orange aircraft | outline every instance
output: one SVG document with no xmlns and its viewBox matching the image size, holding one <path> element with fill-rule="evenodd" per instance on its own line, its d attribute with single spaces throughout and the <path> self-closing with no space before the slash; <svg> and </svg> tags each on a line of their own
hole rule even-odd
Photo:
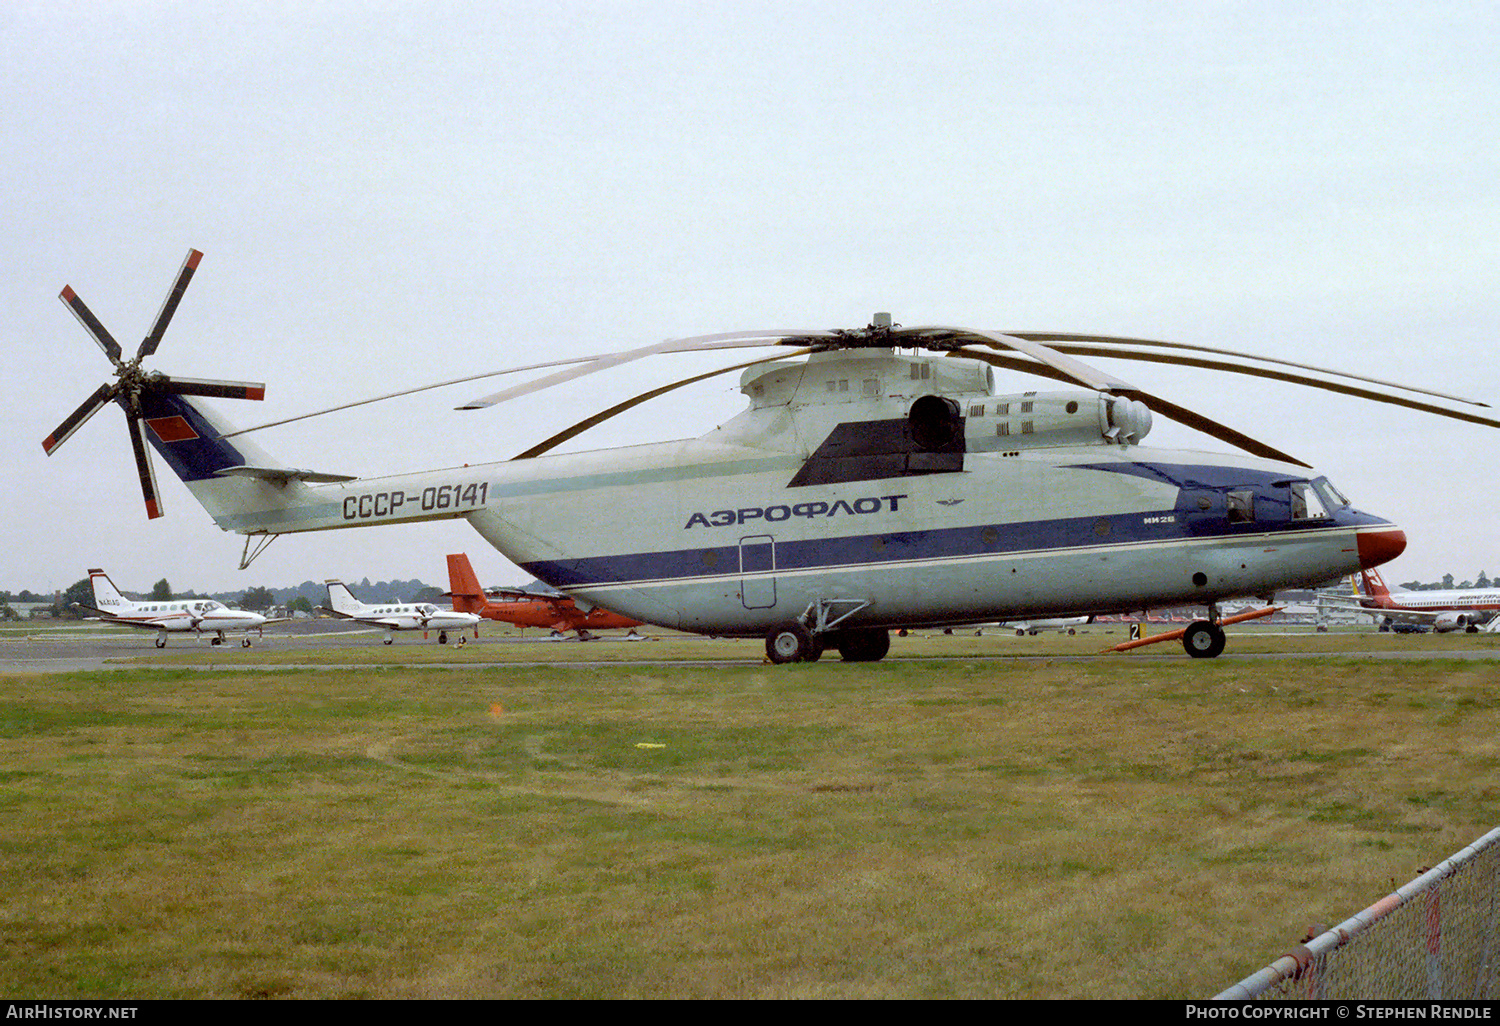
<svg viewBox="0 0 1500 1026">
<path fill-rule="evenodd" d="M 447 555 L 453 611 L 477 614 L 482 617 L 519 626 L 549 629 L 556 635 L 577 630 L 580 640 L 592 640 L 591 630 L 638 627 L 642 623 L 599 607 L 583 609 L 570 596 L 528 592 L 517 589 L 491 589 L 487 591 L 481 587 L 466 555 L 461 553 Z M 490 601 L 489 595 L 499 596 L 502 601 Z"/>
</svg>

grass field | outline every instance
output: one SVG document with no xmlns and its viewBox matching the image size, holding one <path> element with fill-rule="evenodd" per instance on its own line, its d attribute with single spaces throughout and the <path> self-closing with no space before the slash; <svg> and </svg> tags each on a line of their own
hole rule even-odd
<svg viewBox="0 0 1500 1026">
<path fill-rule="evenodd" d="M 1178 659 L 972 659 L 788 666 L 561 665 L 209 670 L 158 666 L 77 675 L 0 676 L 0 991 L 11 997 L 1208 997 L 1282 954 L 1314 922 L 1337 923 L 1500 823 L 1500 664 L 1436 659 L 1393 662 L 1327 655 L 1202 663 Z M 278 659 L 268 646 L 213 659 Z M 397 654 L 376 644 L 360 658 Z"/>
</svg>

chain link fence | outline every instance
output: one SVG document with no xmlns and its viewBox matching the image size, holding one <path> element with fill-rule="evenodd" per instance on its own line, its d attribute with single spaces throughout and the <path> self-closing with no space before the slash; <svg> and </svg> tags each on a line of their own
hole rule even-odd
<svg viewBox="0 0 1500 1026">
<path fill-rule="evenodd" d="M 1301 945 L 1263 969 L 1217 995 L 1215 1000 L 1484 1000 L 1500 997 L 1500 847 L 1499 827 L 1435 867 L 1334 928 Z"/>
</svg>

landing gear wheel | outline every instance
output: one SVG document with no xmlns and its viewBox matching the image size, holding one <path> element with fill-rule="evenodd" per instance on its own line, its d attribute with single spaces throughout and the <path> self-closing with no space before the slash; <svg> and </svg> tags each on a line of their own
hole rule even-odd
<svg viewBox="0 0 1500 1026">
<path fill-rule="evenodd" d="M 155 641 L 155 648 L 161 649 L 166 647 L 166 642 L 165 638 L 157 638 Z"/>
<path fill-rule="evenodd" d="M 879 628 L 865 628 L 842 631 L 837 638 L 837 647 L 844 662 L 878 661 L 888 653 L 890 646 L 890 636 L 887 630 Z"/>
<path fill-rule="evenodd" d="M 247 648 L 251 647 L 251 640 L 247 638 L 243 639 L 242 640 L 241 644 L 243 648 Z"/>
<path fill-rule="evenodd" d="M 811 661 L 817 657 L 812 654 L 816 647 L 821 656 L 821 647 L 815 640 L 811 632 L 801 623 L 794 623 L 771 630 L 766 637 L 766 649 L 768 658 L 774 663 L 783 664 L 800 661 Z"/>
<path fill-rule="evenodd" d="M 385 638 L 383 643 L 388 646 L 393 644 L 393 639 L 392 637 Z"/>
<path fill-rule="evenodd" d="M 442 631 L 439 635 L 438 642 L 440 644 L 446 645 L 448 643 L 448 639 L 446 631 Z"/>
<path fill-rule="evenodd" d="M 1223 629 L 1210 621 L 1196 621 L 1186 629 L 1183 638 L 1183 645 L 1189 656 L 1196 658 L 1213 658 L 1218 656 L 1224 651 L 1226 640 Z"/>
</svg>

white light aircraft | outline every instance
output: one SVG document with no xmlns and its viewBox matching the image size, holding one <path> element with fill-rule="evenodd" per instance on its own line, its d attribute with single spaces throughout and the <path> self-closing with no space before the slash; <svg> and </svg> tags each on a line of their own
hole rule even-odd
<svg viewBox="0 0 1500 1026">
<path fill-rule="evenodd" d="M 1353 506 L 1322 474 L 1289 454 L 1083 363 L 1081 355 L 1180 364 L 1305 384 L 1497 428 L 1472 400 L 1395 394 L 1391 383 L 1201 347 L 1114 337 L 894 325 L 887 314 L 858 330 L 768 330 L 671 340 L 617 353 L 510 369 L 552 372 L 462 406 L 476 409 L 652 354 L 771 346 L 794 359 L 760 358 L 712 373 L 739 370 L 749 408 L 702 437 L 566 455 L 548 451 L 614 414 L 712 374 L 695 375 L 634 396 L 504 461 L 366 480 L 296 469 L 271 459 L 199 397 L 263 398 L 260 383 L 181 380 L 142 370 L 201 255 L 192 251 L 141 350 L 130 361 L 70 287 L 61 297 L 115 365 L 118 381 L 101 386 L 43 442 L 49 454 L 109 401 L 125 409 L 149 517 L 161 512 L 146 444 L 150 442 L 222 529 L 247 535 L 242 567 L 282 533 L 462 518 L 521 569 L 569 595 L 645 622 L 712 635 L 764 638 L 770 660 L 805 661 L 834 646 L 848 662 L 879 659 L 888 651 L 890 628 L 1101 614 L 1177 605 L 1206 606 L 1209 615 L 1187 627 L 1182 642 L 1192 657 L 1216 657 L 1224 648 L 1219 602 L 1312 584 L 1385 563 L 1406 547 L 1401 528 Z M 1184 424 L 1243 450 L 1230 455 L 1144 446 L 1154 414 Z M 1065 391 L 995 393 L 996 367 L 1063 382 Z"/>
<path fill-rule="evenodd" d="M 1076 635 L 1077 627 L 1093 623 L 1094 615 L 1073 617 L 1038 619 L 1005 622 L 997 625 L 1001 627 L 1013 628 L 1018 636 L 1030 634 L 1035 635 L 1045 630 L 1057 630 Z"/>
<path fill-rule="evenodd" d="M 336 617 L 386 629 L 385 644 L 392 645 L 395 631 L 422 630 L 424 639 L 432 629 L 438 631 L 438 643 L 447 644 L 449 630 L 459 630 L 459 645 L 467 642 L 462 631 L 472 629 L 477 640 L 480 619 L 477 615 L 444 610 L 430 603 L 392 603 L 366 604 L 357 599 L 341 580 L 326 580 L 329 602 L 324 609 Z"/>
<path fill-rule="evenodd" d="M 275 622 L 260 614 L 228 607 L 213 599 L 183 599 L 132 601 L 121 593 L 102 569 L 89 569 L 95 606 L 74 605 L 98 614 L 102 620 L 112 624 L 157 631 L 156 648 L 165 648 L 169 633 L 192 631 L 200 635 L 211 633 L 210 644 L 224 644 L 226 633 L 242 633 L 241 646 L 251 646 L 249 631 L 259 632 L 268 623 Z"/>
<path fill-rule="evenodd" d="M 1347 599 L 1344 608 L 1373 615 L 1387 623 L 1412 623 L 1430 626 L 1437 633 L 1460 631 L 1472 633 L 1482 630 L 1493 631 L 1500 626 L 1500 589 L 1440 589 L 1421 591 L 1391 591 L 1377 571 L 1372 568 L 1361 572 L 1364 594 L 1356 593 Z"/>
</svg>

